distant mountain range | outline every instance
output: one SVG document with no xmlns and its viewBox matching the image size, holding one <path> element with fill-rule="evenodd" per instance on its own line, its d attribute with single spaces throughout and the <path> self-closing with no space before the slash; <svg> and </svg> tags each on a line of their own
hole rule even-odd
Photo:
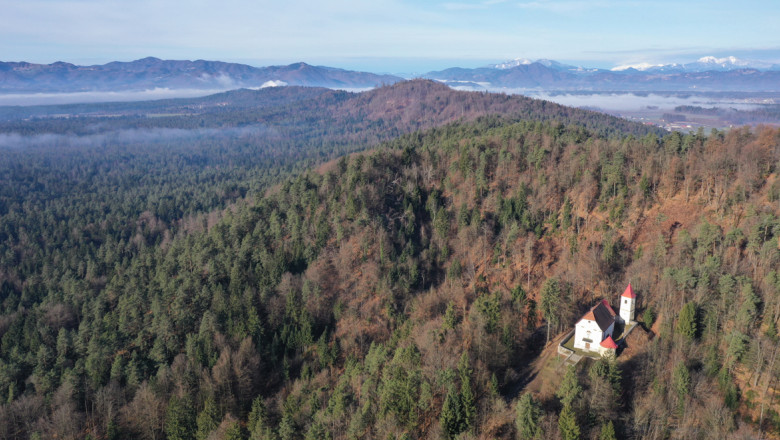
<svg viewBox="0 0 780 440">
<path fill-rule="evenodd" d="M 131 62 L 112 62 L 102 65 L 82 66 L 61 62 L 50 64 L 35 64 L 24 62 L 0 62 L 0 93 L 18 93 L 108 91 L 146 90 L 158 88 L 222 90 L 287 85 L 313 86 L 333 88 L 369 88 L 384 84 L 390 84 L 400 81 L 401 77 L 310 65 L 302 62 L 283 66 L 257 67 L 241 64 L 199 60 L 193 61 L 164 60 L 149 57 Z"/>
<path fill-rule="evenodd" d="M 613 71 L 622 71 L 631 69 L 648 72 L 695 72 L 718 71 L 725 71 L 745 69 L 766 70 L 780 70 L 780 64 L 776 64 L 760 61 L 740 59 L 732 56 L 720 58 L 712 56 L 701 57 L 695 62 L 681 64 L 679 63 L 663 64 L 641 63 L 618 66 L 610 70 Z"/>
<path fill-rule="evenodd" d="M 608 70 L 613 71 L 625 71 L 630 69 L 647 72 L 690 72 L 723 71 L 746 69 L 767 70 L 780 70 L 780 64 L 761 61 L 740 59 L 733 56 L 719 58 L 712 56 L 704 56 L 693 62 L 685 63 L 654 64 L 646 62 L 620 65 Z M 587 71 L 594 72 L 604 69 L 588 68 L 565 64 L 552 60 L 546 59 L 530 60 L 523 57 L 497 64 L 486 66 L 490 68 L 504 70 L 525 65 L 530 65 L 536 63 L 555 70 L 563 70 L 579 72 Z"/>
<path fill-rule="evenodd" d="M 780 65 L 768 63 L 742 60 L 732 57 L 721 58 L 704 57 L 692 63 L 680 64 L 640 64 L 619 66 L 610 70 L 569 65 L 552 60 L 542 59 L 534 61 L 522 58 L 474 69 L 453 68 L 427 73 L 424 77 L 437 80 L 456 88 L 478 90 L 525 89 L 551 91 L 607 92 L 650 91 L 707 91 L 774 92 L 780 90 Z"/>
<path fill-rule="evenodd" d="M 401 81 L 401 77 L 310 65 L 302 62 L 284 66 L 257 67 L 241 64 L 212 61 L 173 61 L 150 57 L 130 62 L 113 62 L 102 65 L 82 66 L 61 62 L 50 64 L 35 64 L 23 62 L 0 62 L 0 94 L 53 93 L 107 91 L 137 91 L 159 89 L 223 90 L 291 85 L 349 89 L 371 88 L 383 84 L 391 84 Z M 732 57 L 721 58 L 704 57 L 694 62 L 681 64 L 639 64 L 618 66 L 612 69 L 590 68 L 570 65 L 547 59 L 532 60 L 518 59 L 478 68 L 464 68 L 456 67 L 424 74 L 419 77 L 438 81 L 458 89 L 521 92 L 525 91 L 569 92 L 780 92 L 780 65 L 763 62 L 747 61 Z"/>
</svg>

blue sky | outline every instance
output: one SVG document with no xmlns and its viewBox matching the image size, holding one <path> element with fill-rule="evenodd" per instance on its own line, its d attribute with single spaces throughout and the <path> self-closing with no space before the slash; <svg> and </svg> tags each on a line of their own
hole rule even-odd
<svg viewBox="0 0 780 440">
<path fill-rule="evenodd" d="M 345 68 L 397 73 L 414 73 L 454 66 L 473 67 L 514 58 L 547 58 L 587 66 L 606 67 L 639 62 L 686 62 L 709 55 L 780 61 L 780 1 L 774 0 L 646 0 L 523 0 L 439 1 L 376 0 L 355 1 L 291 0 L 277 2 L 236 0 L 0 0 L 0 60 L 50 63 L 59 60 L 82 64 L 94 64 L 117 60 L 127 61 L 148 56 L 170 59 L 206 59 L 240 62 L 258 66 L 302 61 Z"/>
</svg>

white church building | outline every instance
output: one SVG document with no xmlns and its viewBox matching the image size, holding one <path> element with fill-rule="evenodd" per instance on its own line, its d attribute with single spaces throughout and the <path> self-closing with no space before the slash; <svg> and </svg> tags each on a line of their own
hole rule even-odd
<svg viewBox="0 0 780 440">
<path fill-rule="evenodd" d="M 606 299 L 599 302 L 586 313 L 578 322 L 575 327 L 574 342 L 573 347 L 584 351 L 596 352 L 600 354 L 613 353 L 617 349 L 617 345 L 613 339 L 615 324 L 631 324 L 634 320 L 636 297 L 630 283 L 620 298 L 620 314 L 616 314 Z"/>
</svg>

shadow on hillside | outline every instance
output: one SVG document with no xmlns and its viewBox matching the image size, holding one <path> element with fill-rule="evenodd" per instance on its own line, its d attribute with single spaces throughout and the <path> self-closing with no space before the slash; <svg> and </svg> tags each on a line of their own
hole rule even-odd
<svg viewBox="0 0 780 440">
<path fill-rule="evenodd" d="M 501 394 L 508 403 L 514 400 L 525 387 L 536 378 L 537 372 L 533 372 L 533 362 L 538 358 L 545 348 L 546 329 L 545 325 L 537 328 L 525 342 L 525 350 L 517 350 L 523 355 L 516 358 L 514 364 L 514 369 L 517 373 L 516 377 L 509 381 L 501 388 Z"/>
</svg>

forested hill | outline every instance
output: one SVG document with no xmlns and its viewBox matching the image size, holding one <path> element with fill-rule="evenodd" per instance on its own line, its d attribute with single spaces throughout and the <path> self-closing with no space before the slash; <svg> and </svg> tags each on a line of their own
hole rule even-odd
<svg viewBox="0 0 780 440">
<path fill-rule="evenodd" d="M 174 234 L 199 215 L 216 212 L 233 202 L 261 193 L 287 176 L 346 154 L 367 149 L 396 136 L 454 121 L 471 120 L 491 113 L 513 121 L 525 117 L 539 120 L 554 119 L 566 124 L 581 124 L 617 136 L 621 128 L 638 135 L 663 134 L 661 130 L 596 113 L 517 96 L 455 91 L 434 82 L 421 80 L 402 83 L 358 94 L 319 88 L 288 87 L 233 91 L 201 98 L 143 102 L 6 108 L 0 129 L 0 229 L 7 228 L 9 237 L 33 236 L 43 255 L 66 253 L 73 247 L 99 248 L 109 241 L 129 240 L 142 217 L 151 215 Z"/>
<path fill-rule="evenodd" d="M 53 133 L 82 134 L 132 128 L 175 128 L 180 129 L 240 127 L 257 125 L 270 126 L 284 134 L 306 140 L 315 136 L 325 142 L 346 141 L 362 143 L 391 139 L 397 135 L 457 121 L 468 121 L 484 115 L 497 114 L 517 119 L 555 120 L 565 124 L 579 124 L 604 135 L 631 134 L 639 137 L 649 133 L 663 135 L 663 130 L 592 111 L 577 109 L 518 95 L 456 91 L 442 84 L 428 80 L 413 80 L 358 93 L 303 87 L 278 87 L 255 90 L 244 89 L 198 98 L 122 103 L 77 104 L 23 107 L 0 107 L 0 127 L 0 131 L 27 134 Z"/>
<path fill-rule="evenodd" d="M 780 234 L 780 132 L 768 128 L 704 134 L 607 138 L 573 124 L 487 117 L 403 136 L 370 152 L 343 157 L 322 173 L 308 171 L 285 181 L 277 190 L 251 201 L 239 201 L 223 214 L 188 218 L 177 230 L 153 212 L 115 214 L 122 228 L 108 230 L 109 218 L 71 215 L 88 198 L 40 199 L 41 223 L 19 228 L 25 192 L 11 192 L 22 201 L 5 202 L 0 237 L 0 394 L 0 438 L 231 438 L 273 439 L 562 438 L 748 438 L 780 432 L 777 398 L 777 321 L 780 316 L 779 238 Z M 640 299 L 638 314 L 655 338 L 632 347 L 632 356 L 558 371 L 550 381 L 564 379 L 558 389 L 525 393 L 527 368 L 544 345 L 544 330 L 565 333 L 596 298 L 614 299 L 630 280 Z M 359 96 L 367 105 L 357 120 L 368 121 L 390 108 L 395 121 L 413 120 L 399 87 Z M 88 165 L 70 175 L 73 182 L 124 173 L 143 183 L 132 168 Z M 25 184 L 31 194 L 57 191 L 52 182 L 38 187 L 35 177 L 49 165 L 35 160 Z M 116 200 L 133 200 L 134 185 L 128 183 L 100 202 L 109 213 Z M 481 94 L 453 94 L 464 103 L 442 105 L 455 111 L 484 102 Z M 414 81 L 403 87 L 426 87 L 435 104 L 439 86 Z M 117 165 L 130 153 L 114 150 Z M 569 110 L 572 119 L 592 113 Z M 172 182 L 160 181 L 163 195 Z"/>
</svg>

